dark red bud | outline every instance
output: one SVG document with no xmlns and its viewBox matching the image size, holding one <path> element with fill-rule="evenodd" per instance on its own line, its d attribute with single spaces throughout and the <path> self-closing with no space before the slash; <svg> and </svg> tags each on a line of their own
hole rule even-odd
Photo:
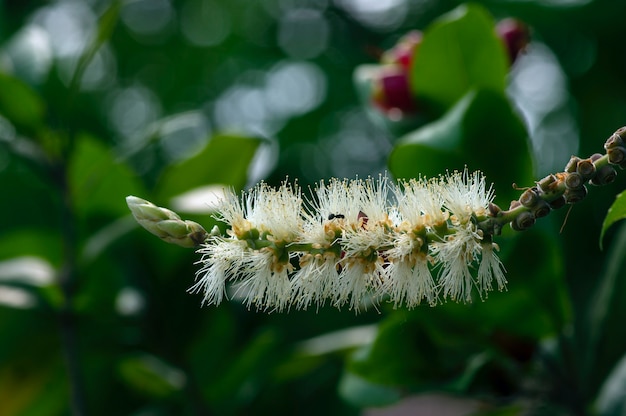
<svg viewBox="0 0 626 416">
<path fill-rule="evenodd" d="M 384 66 L 374 81 L 373 92 L 373 102 L 386 112 L 393 110 L 399 110 L 403 113 L 410 113 L 415 111 L 416 107 L 410 90 L 407 73 L 397 66 Z"/>
<path fill-rule="evenodd" d="M 510 18 L 507 18 L 497 23 L 496 27 L 496 31 L 499 37 L 501 38 L 505 45 L 509 55 L 510 63 L 513 64 L 520 53 L 524 51 L 530 40 L 530 32 L 527 26 L 522 22 L 518 20 Z"/>
</svg>

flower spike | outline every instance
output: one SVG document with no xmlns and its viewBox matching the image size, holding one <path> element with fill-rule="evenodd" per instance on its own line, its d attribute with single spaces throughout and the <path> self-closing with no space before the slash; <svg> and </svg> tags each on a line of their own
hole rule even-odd
<svg viewBox="0 0 626 416">
<path fill-rule="evenodd" d="M 310 195 L 303 197 L 299 187 L 285 182 L 278 189 L 262 183 L 238 197 L 232 190 L 226 193 L 213 217 L 227 225 L 226 236 L 221 236 L 217 227 L 209 234 L 197 223 L 181 220 L 177 214 L 140 198 L 128 196 L 127 203 L 136 220 L 147 230 L 165 240 L 186 247 L 199 246 L 197 252 L 202 255 L 196 283 L 189 291 L 202 293 L 204 304 L 220 304 L 226 296 L 228 285 L 233 285 L 232 298 L 238 298 L 249 308 L 271 312 L 322 306 L 327 303 L 338 308 L 347 307 L 357 313 L 368 305 L 388 301 L 395 307 L 414 308 L 423 302 L 435 307 L 440 301 L 472 302 L 475 293 L 483 300 L 494 287 L 501 291 L 506 289 L 505 268 L 497 255 L 498 247 L 494 239 L 508 223 L 517 232 L 533 227 L 536 220 L 565 205 L 579 202 L 587 196 L 587 184 L 602 185 L 612 182 L 617 174 L 616 167 L 626 169 L 626 127 L 616 131 L 605 143 L 605 155 L 595 154 L 586 159 L 572 157 L 562 172 L 550 174 L 524 190 L 518 200 L 512 201 L 507 211 L 494 204 L 494 191 L 488 186 L 481 172 L 456 171 L 434 179 L 413 179 L 393 183 L 387 177 L 319 182 Z"/>
</svg>

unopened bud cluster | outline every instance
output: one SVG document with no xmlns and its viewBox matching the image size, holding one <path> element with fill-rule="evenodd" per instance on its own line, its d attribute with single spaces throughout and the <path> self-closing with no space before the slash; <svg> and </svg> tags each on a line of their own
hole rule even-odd
<svg viewBox="0 0 626 416">
<path fill-rule="evenodd" d="M 512 201 L 508 211 L 504 211 L 492 204 L 490 208 L 492 218 L 481 224 L 481 228 L 488 230 L 496 235 L 500 232 L 502 225 L 510 222 L 513 229 L 517 231 L 525 230 L 533 226 L 537 219 L 548 215 L 552 210 L 560 208 L 568 204 L 574 204 L 579 202 L 587 196 L 587 184 L 599 186 L 608 184 L 614 181 L 617 175 L 616 166 L 622 169 L 626 169 L 626 148 L 625 144 L 626 132 L 626 127 L 622 127 L 610 136 L 604 145 L 606 151 L 604 155 L 597 153 L 586 159 L 582 159 L 573 155 L 562 172 L 549 175 L 536 182 L 536 185 L 525 190 L 518 200 Z"/>
<path fill-rule="evenodd" d="M 208 235 L 202 226 L 195 222 L 187 220 L 182 220 L 179 215 L 168 209 L 157 206 L 146 200 L 133 196 L 128 196 L 126 199 L 127 204 L 136 221 L 145 229 L 167 242 L 188 248 L 196 247 L 206 239 Z"/>
<path fill-rule="evenodd" d="M 305 309 L 313 304 L 320 306 L 326 303 L 336 307 L 348 306 L 357 312 L 367 302 L 376 303 L 386 298 L 396 306 L 414 307 L 424 301 L 432 305 L 446 299 L 467 302 L 472 301 L 472 287 L 482 297 L 492 289 L 492 280 L 501 291 L 506 283 L 503 268 L 495 253 L 496 247 L 490 235 L 486 235 L 475 225 L 487 217 L 493 194 L 480 173 L 457 172 L 435 179 L 392 183 L 385 177 L 363 180 L 333 180 L 320 183 L 307 199 L 296 185 L 284 184 L 277 189 L 262 183 L 239 198 L 232 192 L 222 201 L 217 218 L 228 225 L 228 237 L 213 236 L 198 251 L 203 255 L 197 283 L 192 290 L 202 292 L 206 303 L 219 304 L 225 296 L 227 282 L 234 282 L 234 296 L 243 298 L 246 306 L 266 310 Z"/>
</svg>

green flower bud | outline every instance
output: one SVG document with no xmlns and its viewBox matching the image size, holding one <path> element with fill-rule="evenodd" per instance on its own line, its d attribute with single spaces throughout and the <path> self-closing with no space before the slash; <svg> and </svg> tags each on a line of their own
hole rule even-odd
<svg viewBox="0 0 626 416">
<path fill-rule="evenodd" d="M 178 214 L 168 209 L 157 206 L 146 200 L 129 195 L 126 199 L 128 206 L 137 222 L 148 231 L 167 242 L 188 248 L 194 247 L 200 244 L 209 236 L 202 226 L 192 221 L 183 221 Z"/>
</svg>

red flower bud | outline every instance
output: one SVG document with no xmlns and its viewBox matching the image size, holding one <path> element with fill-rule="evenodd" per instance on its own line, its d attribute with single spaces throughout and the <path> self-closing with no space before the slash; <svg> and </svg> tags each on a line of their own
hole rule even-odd
<svg viewBox="0 0 626 416">
<path fill-rule="evenodd" d="M 508 18 L 497 23 L 496 27 L 496 31 L 499 37 L 501 38 L 505 45 L 509 56 L 510 64 L 514 63 L 519 54 L 523 52 L 530 41 L 530 32 L 528 26 L 519 20 Z"/>
<path fill-rule="evenodd" d="M 395 65 L 383 66 L 380 72 L 374 81 L 372 98 L 374 103 L 386 113 L 395 112 L 408 113 L 416 111 L 415 103 L 411 94 L 407 73 L 400 67 Z"/>
</svg>

